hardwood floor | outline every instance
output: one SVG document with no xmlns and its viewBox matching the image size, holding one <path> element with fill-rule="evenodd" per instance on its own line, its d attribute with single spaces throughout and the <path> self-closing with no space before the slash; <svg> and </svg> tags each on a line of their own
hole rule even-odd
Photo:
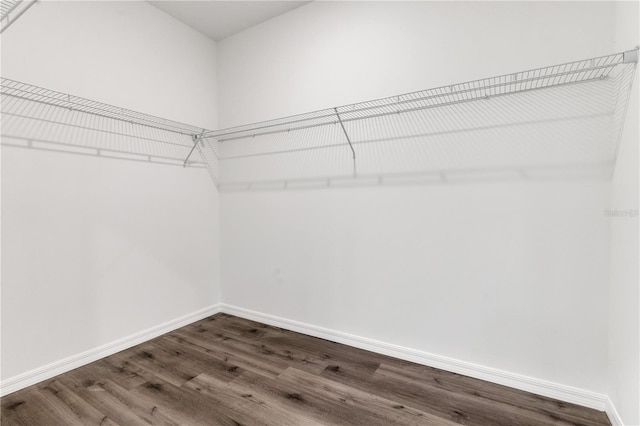
<svg viewBox="0 0 640 426">
<path fill-rule="evenodd" d="M 109 357 L 4 397 L 1 402 L 2 425 L 237 425 L 454 425 L 610 425 L 604 413 L 456 374 L 396 359 L 223 314 L 218 314 Z"/>
</svg>

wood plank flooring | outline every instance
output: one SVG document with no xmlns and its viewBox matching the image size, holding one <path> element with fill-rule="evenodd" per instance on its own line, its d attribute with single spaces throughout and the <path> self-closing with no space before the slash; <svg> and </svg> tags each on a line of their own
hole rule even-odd
<svg viewBox="0 0 640 426">
<path fill-rule="evenodd" d="M 1 401 L 2 425 L 212 425 L 435 425 L 573 425 L 598 426 L 610 424 L 605 413 L 456 374 L 400 360 L 224 314 L 218 314 L 109 357 L 6 396 Z"/>
</svg>

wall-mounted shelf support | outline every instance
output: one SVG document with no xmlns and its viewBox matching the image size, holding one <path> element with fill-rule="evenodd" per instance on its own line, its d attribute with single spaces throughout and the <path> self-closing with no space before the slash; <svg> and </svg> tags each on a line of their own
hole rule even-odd
<svg viewBox="0 0 640 426">
<path fill-rule="evenodd" d="M 334 108 L 335 113 L 337 117 L 338 121 L 341 126 L 352 152 L 353 156 L 353 160 L 357 159 L 356 158 L 355 150 L 354 149 L 351 141 L 347 132 L 340 116 L 337 108 Z"/>
<path fill-rule="evenodd" d="M 197 134 L 192 135 L 193 146 L 184 161 L 183 166 L 184 167 L 186 167 L 188 163 L 189 158 L 190 158 L 194 151 L 197 147 L 199 142 L 202 142 L 202 133 L 198 135 L 195 135 Z"/>
</svg>

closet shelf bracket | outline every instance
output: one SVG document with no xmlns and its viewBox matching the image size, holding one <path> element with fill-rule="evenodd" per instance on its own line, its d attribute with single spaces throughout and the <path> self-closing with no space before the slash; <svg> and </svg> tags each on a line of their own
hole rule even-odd
<svg viewBox="0 0 640 426">
<path fill-rule="evenodd" d="M 356 158 L 356 154 L 349 136 L 347 132 L 340 116 L 337 108 L 334 108 L 335 113 L 337 117 L 338 121 L 341 126 L 352 152 L 353 158 L 354 161 Z"/>
<path fill-rule="evenodd" d="M 186 167 L 190 158 L 194 151 L 197 147 L 199 142 L 202 143 L 202 136 L 204 132 L 203 130 L 203 133 L 199 134 L 195 134 L 191 135 L 193 143 L 193 146 L 184 161 L 183 166 L 183 167 L 187 168 Z"/>
</svg>

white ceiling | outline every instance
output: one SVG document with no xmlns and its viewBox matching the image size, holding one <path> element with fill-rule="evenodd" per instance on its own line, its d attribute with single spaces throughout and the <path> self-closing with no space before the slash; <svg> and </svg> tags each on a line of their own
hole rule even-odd
<svg viewBox="0 0 640 426">
<path fill-rule="evenodd" d="M 310 1 L 177 1 L 149 0 L 149 3 L 160 9 L 194 29 L 202 33 L 213 40 L 218 41 L 265 21 L 301 6 Z"/>
</svg>

